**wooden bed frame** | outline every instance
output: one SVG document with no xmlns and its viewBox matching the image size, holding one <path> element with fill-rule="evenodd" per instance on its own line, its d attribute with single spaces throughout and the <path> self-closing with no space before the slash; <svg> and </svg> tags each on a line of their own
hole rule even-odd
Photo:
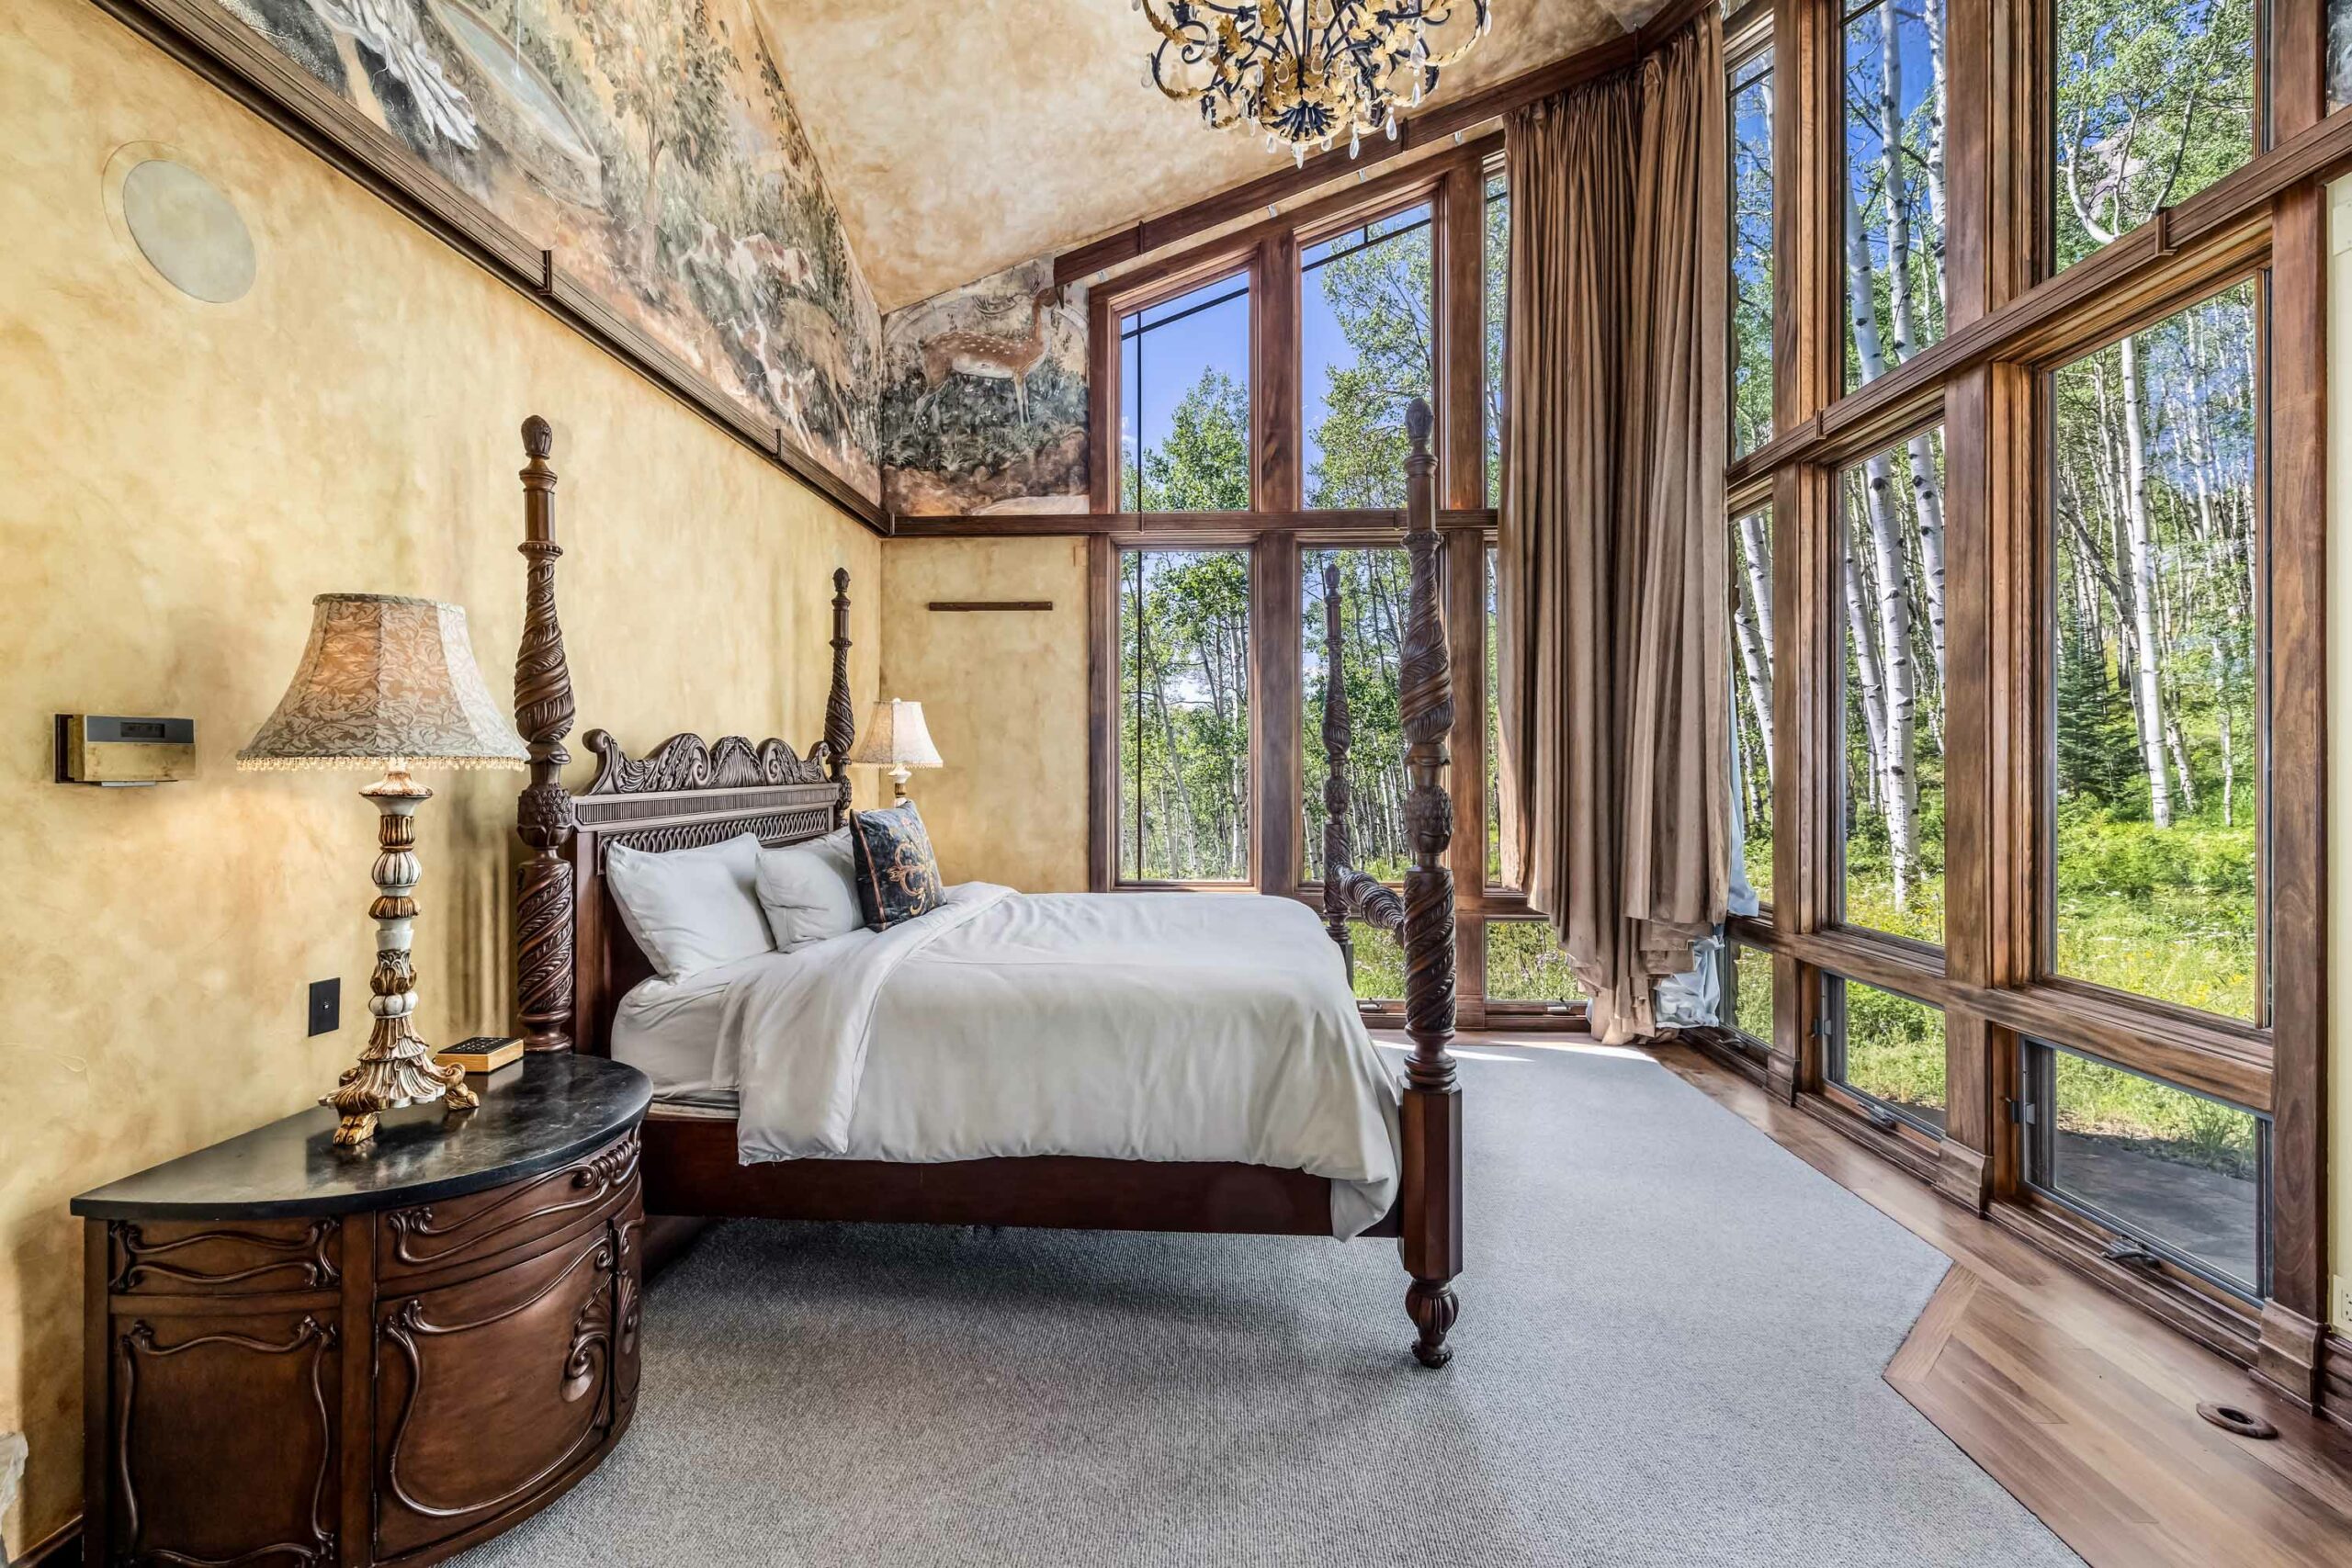
<svg viewBox="0 0 2352 1568">
<path fill-rule="evenodd" d="M 603 730 L 583 737 L 598 763 L 589 788 L 575 796 L 560 781 L 575 710 L 556 604 L 551 426 L 537 415 L 524 423 L 526 615 L 515 671 L 515 720 L 531 750 L 530 778 L 518 801 L 518 832 L 530 852 L 517 874 L 518 1014 L 528 1048 L 609 1055 L 609 1026 L 622 996 L 651 972 L 604 886 L 605 853 L 614 843 L 658 852 L 713 843 L 749 830 L 774 846 L 820 837 L 844 821 L 851 796 L 845 770 L 855 725 L 848 678 L 848 572 L 835 570 L 831 680 L 823 738 L 803 758 L 784 741 L 675 735 L 638 759 Z M 1406 1017 L 1412 1045 L 1401 1101 L 1402 1178 L 1396 1207 L 1365 1234 L 1399 1237 L 1418 1359 L 1430 1368 L 1446 1363 L 1462 1258 L 1461 1102 L 1449 1045 L 1453 1031 L 1453 889 L 1445 859 L 1453 810 L 1442 785 L 1453 702 L 1440 592 L 1429 411 L 1417 400 L 1411 409 L 1407 535 L 1411 579 L 1400 694 L 1410 788 L 1406 813 L 1416 855 L 1401 897 L 1348 864 L 1345 697 L 1335 682 L 1323 723 L 1332 777 L 1327 788 L 1325 913 L 1328 928 L 1352 964 L 1348 921 L 1360 919 L 1401 941 L 1407 956 Z M 1303 1172 L 1246 1164 L 1149 1162 L 1069 1156 L 1005 1157 L 933 1164 L 817 1159 L 740 1165 L 734 1118 L 667 1113 L 659 1106 L 644 1125 L 641 1166 L 647 1211 L 654 1214 L 1290 1235 L 1329 1235 L 1329 1180 Z M 1340 624 L 1334 607 L 1325 634 L 1336 669 Z"/>
</svg>

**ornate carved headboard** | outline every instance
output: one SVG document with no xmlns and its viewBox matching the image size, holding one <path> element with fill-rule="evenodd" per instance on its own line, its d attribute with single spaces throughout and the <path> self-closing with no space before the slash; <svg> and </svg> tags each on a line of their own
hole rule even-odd
<svg viewBox="0 0 2352 1568">
<path fill-rule="evenodd" d="M 855 720 L 848 686 L 848 572 L 833 572 L 831 668 L 823 738 L 803 758 L 783 740 L 675 734 L 641 758 L 631 758 L 610 734 L 594 728 L 583 737 L 598 765 L 588 790 L 575 796 L 560 781 L 575 712 L 555 602 L 552 510 L 551 427 L 535 415 L 523 424 L 526 537 L 519 548 L 528 563 L 526 622 L 516 668 L 515 718 L 531 751 L 531 780 L 518 800 L 518 832 L 531 851 L 517 877 L 518 1013 L 527 1048 L 609 1054 L 609 1025 L 621 997 L 653 971 L 620 918 L 604 881 L 605 853 L 614 843 L 656 853 L 709 844 L 750 830 L 773 846 L 821 836 L 841 823 L 850 803 L 846 767 Z"/>
</svg>

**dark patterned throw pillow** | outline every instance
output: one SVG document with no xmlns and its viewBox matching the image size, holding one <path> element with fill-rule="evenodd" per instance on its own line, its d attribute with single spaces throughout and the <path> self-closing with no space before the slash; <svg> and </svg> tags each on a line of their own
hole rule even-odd
<svg viewBox="0 0 2352 1568">
<path fill-rule="evenodd" d="M 852 813 L 850 822 L 854 873 L 860 904 L 868 929 L 882 930 L 922 915 L 940 906 L 943 895 L 934 851 L 912 801 L 904 801 L 892 808 Z"/>
</svg>

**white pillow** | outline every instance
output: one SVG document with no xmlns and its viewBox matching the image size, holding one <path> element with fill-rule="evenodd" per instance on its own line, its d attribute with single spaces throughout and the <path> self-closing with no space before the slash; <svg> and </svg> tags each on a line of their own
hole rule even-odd
<svg viewBox="0 0 2352 1568">
<path fill-rule="evenodd" d="M 607 852 L 605 874 L 626 925 L 656 970 L 665 978 L 673 979 L 773 950 L 774 945 L 754 889 L 762 845 L 756 835 L 748 832 L 715 845 L 665 852 L 648 852 L 616 844 Z"/>
<path fill-rule="evenodd" d="M 865 921 L 856 890 L 849 830 L 845 828 L 821 838 L 793 846 L 761 851 L 756 881 L 757 895 L 778 950 L 786 953 L 863 928 Z"/>
</svg>

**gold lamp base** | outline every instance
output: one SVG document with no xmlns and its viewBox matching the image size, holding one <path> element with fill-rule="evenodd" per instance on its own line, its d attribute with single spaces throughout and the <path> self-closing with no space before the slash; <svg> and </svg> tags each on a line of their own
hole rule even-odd
<svg viewBox="0 0 2352 1568">
<path fill-rule="evenodd" d="M 360 792 L 379 810 L 379 852 L 371 874 L 379 893 L 368 911 L 377 923 L 377 960 L 371 977 L 371 1035 L 356 1064 L 341 1075 L 338 1089 L 319 1101 L 335 1110 L 340 1121 L 334 1139 L 338 1146 L 357 1147 L 373 1141 L 380 1111 L 440 1099 L 451 1112 L 475 1110 L 480 1098 L 465 1086 L 463 1068 L 437 1065 L 412 1022 L 416 1002 L 411 949 L 417 906 L 413 895 L 422 872 L 414 849 L 414 812 L 433 793 L 413 780 L 403 761 L 389 763 L 384 778 Z"/>
</svg>

